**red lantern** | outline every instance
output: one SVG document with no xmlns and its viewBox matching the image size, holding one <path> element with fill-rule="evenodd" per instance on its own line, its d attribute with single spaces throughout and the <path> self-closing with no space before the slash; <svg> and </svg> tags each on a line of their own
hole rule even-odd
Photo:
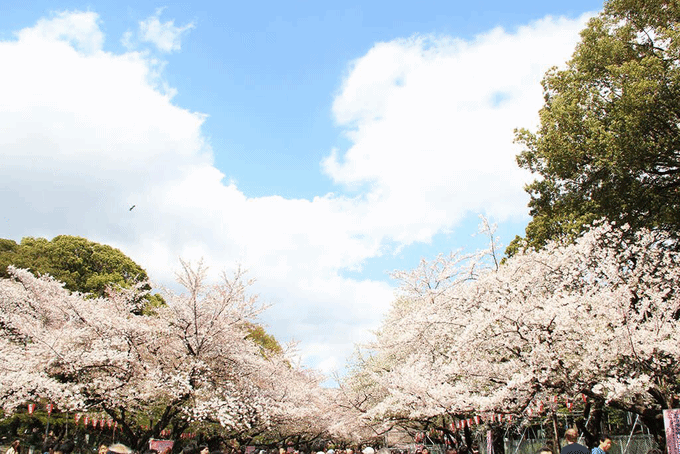
<svg viewBox="0 0 680 454">
<path fill-rule="evenodd" d="M 48 403 L 46 407 L 48 415 L 51 415 L 53 409 L 53 405 L 51 402 L 49 405 Z"/>
<path fill-rule="evenodd" d="M 584 403 L 587 403 L 587 396 L 584 394 L 580 395 L 582 396 L 582 399 Z"/>
<path fill-rule="evenodd" d="M 74 415 L 75 423 L 77 426 L 79 423 L 80 417 L 81 419 L 81 414 L 79 413 L 77 413 Z"/>
<path fill-rule="evenodd" d="M 473 418 L 475 419 L 475 422 L 478 426 L 481 422 L 481 417 L 478 415 L 477 415 Z"/>
<path fill-rule="evenodd" d="M 29 415 L 32 415 L 34 413 L 35 407 L 36 405 L 33 403 L 29 403 L 28 406 L 28 411 Z"/>
</svg>

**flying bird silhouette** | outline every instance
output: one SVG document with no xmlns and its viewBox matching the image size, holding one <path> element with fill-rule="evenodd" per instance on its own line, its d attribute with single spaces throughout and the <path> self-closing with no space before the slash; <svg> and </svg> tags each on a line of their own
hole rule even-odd
<svg viewBox="0 0 680 454">
<path fill-rule="evenodd" d="M 129 209 L 129 211 L 132 211 L 134 209 L 136 205 L 132 205 Z"/>
</svg>

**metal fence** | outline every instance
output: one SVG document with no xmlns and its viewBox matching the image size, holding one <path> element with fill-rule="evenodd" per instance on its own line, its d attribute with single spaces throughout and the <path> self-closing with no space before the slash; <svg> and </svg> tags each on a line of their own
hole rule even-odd
<svg viewBox="0 0 680 454">
<path fill-rule="evenodd" d="M 608 454 L 646 454 L 653 449 L 659 448 L 651 435 L 638 434 L 630 436 L 623 435 L 619 436 L 612 436 L 613 445 Z M 523 440 L 506 439 L 505 444 L 505 454 L 534 454 L 550 440 L 543 438 L 536 439 L 521 439 Z M 484 451 L 484 454 L 486 454 L 486 443 L 480 441 L 480 454 Z"/>
</svg>

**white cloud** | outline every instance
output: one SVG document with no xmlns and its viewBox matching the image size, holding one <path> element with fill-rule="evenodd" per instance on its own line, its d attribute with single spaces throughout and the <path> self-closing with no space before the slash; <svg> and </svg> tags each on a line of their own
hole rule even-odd
<svg viewBox="0 0 680 454">
<path fill-rule="evenodd" d="M 310 200 L 246 196 L 213 165 L 213 152 L 201 128 L 206 116 L 176 106 L 162 78 L 162 66 L 147 54 L 136 52 L 114 54 L 102 51 L 103 36 L 95 13 L 60 13 L 16 34 L 17 40 L 0 42 L 0 58 L 6 71 L 0 71 L 0 175 L 5 191 L 0 199 L 4 237 L 79 235 L 120 248 L 149 271 L 154 280 L 168 285 L 180 257 L 195 260 L 203 256 L 215 274 L 240 262 L 250 269 L 264 300 L 275 304 L 264 316 L 277 338 L 298 338 L 304 361 L 332 370 L 352 351 L 352 341 L 367 340 L 392 298 L 390 283 L 341 276 L 343 269 L 358 269 L 366 259 L 388 252 L 386 244 L 431 240 L 432 235 L 451 228 L 469 211 L 487 211 L 499 218 L 524 214 L 526 199 L 521 189 L 525 179 L 513 163 L 512 127 L 535 124 L 541 101 L 539 81 L 546 67 L 567 59 L 585 20 L 546 19 L 511 34 L 497 29 L 470 42 L 439 38 L 413 38 L 378 44 L 354 64 L 334 103 L 334 114 L 353 142 L 351 149 L 333 154 L 324 162 L 324 169 L 338 184 L 370 188 L 356 197 L 325 194 Z M 160 12 L 145 22 L 159 49 L 178 50 L 178 36 L 194 25 L 175 28 L 173 22 L 159 23 Z"/>
<path fill-rule="evenodd" d="M 98 23 L 98 15 L 93 12 L 64 12 L 54 13 L 53 17 L 40 19 L 35 26 L 21 30 L 17 34 L 18 39 L 24 42 L 32 42 L 36 40 L 52 41 L 59 40 L 69 42 L 77 49 L 86 53 L 92 53 L 101 50 L 104 42 L 104 35 L 100 29 Z"/>
<path fill-rule="evenodd" d="M 542 102 L 540 80 L 547 69 L 568 60 L 588 14 L 576 20 L 545 18 L 511 33 L 497 28 L 469 42 L 447 37 L 419 36 L 376 44 L 367 54 L 354 62 L 332 107 L 337 123 L 345 128 L 352 145 L 345 153 L 333 152 L 323 163 L 324 170 L 336 182 L 351 188 L 368 186 L 371 211 L 363 217 L 364 225 L 372 231 L 379 231 L 401 243 L 429 240 L 433 234 L 452 227 L 469 213 L 487 213 L 500 221 L 526 215 L 526 195 L 522 188 L 528 177 L 514 163 L 513 129 L 517 127 L 534 127 L 537 123 L 537 112 Z"/>
<path fill-rule="evenodd" d="M 159 7 L 153 15 L 144 20 L 139 23 L 139 39 L 143 42 L 148 42 L 154 44 L 160 51 L 168 53 L 181 50 L 181 37 L 196 26 L 192 22 L 180 27 L 174 26 L 174 20 L 170 20 L 165 22 L 160 22 L 160 16 L 164 9 Z M 123 43 L 129 43 L 131 38 L 129 34 L 123 36 Z"/>
</svg>

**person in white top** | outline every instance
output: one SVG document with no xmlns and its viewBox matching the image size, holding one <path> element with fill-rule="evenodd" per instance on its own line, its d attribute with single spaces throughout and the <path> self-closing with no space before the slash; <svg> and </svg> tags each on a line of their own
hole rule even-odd
<svg viewBox="0 0 680 454">
<path fill-rule="evenodd" d="M 20 454 L 20 442 L 19 440 L 15 440 L 7 450 L 5 454 Z"/>
</svg>

